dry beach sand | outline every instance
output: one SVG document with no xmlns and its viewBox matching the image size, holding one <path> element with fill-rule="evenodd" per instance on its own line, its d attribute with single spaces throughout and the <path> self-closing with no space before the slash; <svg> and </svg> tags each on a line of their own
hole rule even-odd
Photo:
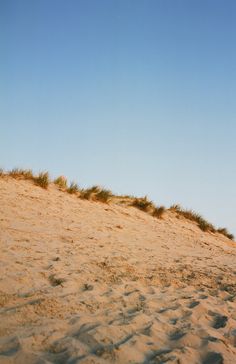
<svg viewBox="0 0 236 364">
<path fill-rule="evenodd" d="M 100 363 L 133 363 L 230 364 L 236 363 L 236 244 L 220 234 L 204 233 L 194 223 L 182 218 L 177 218 L 173 212 L 167 211 L 162 219 L 156 219 L 137 209 L 112 203 L 108 204 L 87 201 L 61 191 L 52 184 L 45 190 L 28 181 L 5 177 L 0 180 L 0 363 L 70 363 Z"/>
</svg>

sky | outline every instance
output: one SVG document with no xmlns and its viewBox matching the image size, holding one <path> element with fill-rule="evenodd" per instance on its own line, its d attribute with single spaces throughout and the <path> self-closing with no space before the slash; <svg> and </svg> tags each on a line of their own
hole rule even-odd
<svg viewBox="0 0 236 364">
<path fill-rule="evenodd" d="M 0 165 L 7 170 L 15 167 L 30 168 L 36 172 L 48 170 L 53 177 L 63 174 L 83 187 L 99 184 L 121 194 L 146 195 L 157 204 L 169 206 L 176 203 L 199 212 L 217 226 L 225 226 L 236 235 L 236 142 L 236 4 L 235 0 L 41 0 L 0 0 Z"/>
</svg>

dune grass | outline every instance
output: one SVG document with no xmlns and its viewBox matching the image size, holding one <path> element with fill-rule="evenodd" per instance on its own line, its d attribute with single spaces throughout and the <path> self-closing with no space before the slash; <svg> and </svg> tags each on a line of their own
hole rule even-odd
<svg viewBox="0 0 236 364">
<path fill-rule="evenodd" d="M 161 207 L 155 207 L 153 212 L 152 215 L 154 217 L 161 219 L 163 217 L 164 213 L 166 210 L 167 209 L 163 206 L 159 206 Z"/>
<path fill-rule="evenodd" d="M 234 235 L 228 232 L 227 228 L 218 228 L 217 231 L 218 233 L 222 234 L 231 240 L 234 240 Z"/>
<path fill-rule="evenodd" d="M 199 214 L 192 210 L 184 209 L 179 205 L 172 205 L 170 208 L 171 211 L 175 211 L 179 216 L 182 216 L 188 220 L 196 222 L 200 229 L 205 232 L 207 231 L 215 233 L 216 232 L 216 228 L 204 218 Z"/>
<path fill-rule="evenodd" d="M 133 198 L 131 205 L 153 216 L 153 217 L 161 219 L 163 217 L 164 213 L 166 210 L 164 206 L 157 207 L 154 203 L 145 196 L 146 197 L 137 198 Z"/>
<path fill-rule="evenodd" d="M 148 199 L 146 195 L 145 197 L 138 198 L 134 198 L 134 199 L 131 205 L 141 210 L 147 212 L 151 212 L 149 211 L 154 210 L 155 207 L 153 203 L 153 202 Z"/>
<path fill-rule="evenodd" d="M 45 189 L 47 189 L 49 185 L 50 181 L 49 174 L 48 172 L 41 172 L 37 175 L 39 176 L 34 177 L 34 180 L 35 184 Z"/>
<path fill-rule="evenodd" d="M 87 189 L 82 189 L 80 194 L 80 198 L 90 200 L 95 200 L 96 194 L 100 192 L 101 188 L 99 186 L 95 185 L 96 186 L 93 186 Z"/>
<path fill-rule="evenodd" d="M 111 199 L 113 196 L 112 192 L 99 186 L 95 185 L 87 189 L 82 190 L 80 194 L 80 198 L 89 200 L 102 202 L 104 203 L 108 203 Z"/>
<path fill-rule="evenodd" d="M 62 189 L 66 189 L 67 187 L 67 180 L 64 176 L 60 176 L 58 177 L 53 181 L 55 185 L 56 185 L 60 188 Z"/>
<path fill-rule="evenodd" d="M 8 172 L 9 175 L 14 178 L 19 178 L 33 180 L 34 178 L 32 170 L 28 169 L 13 168 L 12 170 Z"/>
<path fill-rule="evenodd" d="M 75 193 L 79 192 L 79 188 L 77 183 L 73 182 L 71 182 L 70 185 L 66 190 L 69 194 L 77 194 Z"/>
<path fill-rule="evenodd" d="M 24 175 L 22 173 L 23 170 L 18 168 L 14 168 L 8 172 L 9 176 L 14 177 L 12 178 L 16 178 Z"/>
<path fill-rule="evenodd" d="M 75 194 L 79 192 L 79 198 L 105 203 L 109 203 L 113 197 L 118 199 L 123 198 L 129 200 L 126 205 L 135 207 L 143 211 L 156 218 L 161 219 L 166 211 L 164 206 L 157 207 L 152 201 L 147 198 L 147 196 L 139 198 L 130 195 L 118 196 L 114 195 L 111 191 L 103 188 L 96 185 L 89 188 L 80 190 L 76 182 L 71 182 L 69 188 L 67 185 L 67 179 L 63 176 L 59 176 L 52 182 L 63 190 L 71 194 Z M 182 216 L 188 220 L 195 222 L 202 231 L 206 232 L 219 233 L 225 236 L 229 239 L 234 240 L 234 235 L 230 233 L 226 228 L 220 228 L 216 229 L 215 227 L 199 214 L 192 210 L 184 209 L 179 205 L 175 204 L 170 207 L 169 211 L 175 212 L 178 217 Z M 37 185 L 45 189 L 47 189 L 51 181 L 48 172 L 42 172 L 35 176 L 33 174 L 32 170 L 27 169 L 14 168 L 6 173 L 1 167 L 0 169 L 0 177 L 9 176 L 13 178 L 31 180 Z"/>
<path fill-rule="evenodd" d="M 99 201 L 105 203 L 111 202 L 110 201 L 113 196 L 112 192 L 109 190 L 105 189 L 101 189 L 100 191 L 96 193 L 95 197 L 96 201 Z"/>
</svg>

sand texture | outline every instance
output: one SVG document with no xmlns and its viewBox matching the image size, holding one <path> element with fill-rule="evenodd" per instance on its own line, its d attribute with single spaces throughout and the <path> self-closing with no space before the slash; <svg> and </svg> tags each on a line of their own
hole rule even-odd
<svg viewBox="0 0 236 364">
<path fill-rule="evenodd" d="M 28 181 L 5 177 L 0 179 L 0 363 L 38 363 L 54 363 L 83 364 L 87 363 L 151 364 L 158 363 L 193 364 L 236 364 L 236 244 L 220 234 L 204 233 L 193 223 L 183 218 L 177 218 L 173 212 L 167 211 L 163 219 L 157 219 L 132 207 L 87 201 L 61 191 L 54 184 L 45 190 Z"/>
</svg>

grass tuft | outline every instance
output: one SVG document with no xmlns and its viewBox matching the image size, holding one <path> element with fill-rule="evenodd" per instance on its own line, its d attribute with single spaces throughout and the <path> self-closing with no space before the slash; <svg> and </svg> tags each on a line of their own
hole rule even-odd
<svg viewBox="0 0 236 364">
<path fill-rule="evenodd" d="M 3 176 L 4 175 L 4 171 L 1 167 L 0 169 L 0 176 Z"/>
<path fill-rule="evenodd" d="M 166 210 L 164 206 L 159 206 L 161 207 L 155 207 L 153 211 L 152 216 L 160 219 L 162 218 L 165 211 Z"/>
<path fill-rule="evenodd" d="M 64 176 L 60 176 L 58 177 L 54 180 L 54 184 L 58 186 L 58 187 L 62 189 L 66 189 L 67 187 L 67 180 Z"/>
<path fill-rule="evenodd" d="M 218 227 L 217 232 L 225 236 L 231 240 L 234 240 L 234 235 L 228 232 L 229 231 L 225 228 L 219 228 Z"/>
<path fill-rule="evenodd" d="M 35 184 L 36 184 L 41 187 L 45 189 L 47 189 L 50 182 L 49 173 L 47 172 L 40 172 L 38 176 L 34 178 Z"/>
<path fill-rule="evenodd" d="M 213 232 L 213 234 L 216 230 L 214 226 L 210 223 L 205 220 L 205 219 L 200 216 L 199 217 L 196 221 L 197 222 L 200 229 L 205 232 L 208 231 Z"/>
<path fill-rule="evenodd" d="M 33 180 L 34 178 L 32 170 L 28 169 L 24 170 L 22 170 L 22 176 L 26 179 Z"/>
<path fill-rule="evenodd" d="M 171 205 L 169 209 L 172 211 L 173 211 L 177 212 L 181 210 L 181 206 L 178 204 L 174 204 L 172 205 Z"/>
<path fill-rule="evenodd" d="M 170 208 L 171 211 L 175 211 L 178 215 L 182 216 L 191 221 L 192 221 L 196 222 L 200 229 L 205 232 L 207 231 L 214 232 L 216 231 L 215 227 L 210 223 L 206 220 L 200 215 L 192 210 L 188 210 L 184 209 L 179 205 L 172 205 Z"/>
<path fill-rule="evenodd" d="M 95 200 L 105 203 L 108 203 L 111 199 L 113 196 L 112 192 L 110 190 L 104 189 L 102 189 L 96 193 L 95 196 Z"/>
<path fill-rule="evenodd" d="M 9 176 L 14 177 L 12 178 L 16 178 L 20 176 L 21 174 L 21 170 L 18 168 L 13 168 L 12 170 L 8 172 Z"/>
<path fill-rule="evenodd" d="M 110 190 L 104 189 L 96 185 L 90 188 L 82 190 L 80 196 L 80 198 L 89 200 L 98 201 L 105 203 L 108 203 L 111 199 L 113 196 L 112 192 Z"/>
<path fill-rule="evenodd" d="M 152 201 L 148 200 L 147 196 L 140 198 L 135 198 L 133 202 L 132 201 L 132 206 L 133 206 L 143 211 L 148 212 L 149 212 L 155 208 Z"/>
<path fill-rule="evenodd" d="M 97 199 L 95 198 L 97 193 L 101 191 L 101 188 L 99 186 L 95 185 L 95 186 L 90 187 L 92 188 L 84 189 L 82 190 L 80 196 L 82 199 L 93 200 Z"/>
<path fill-rule="evenodd" d="M 69 187 L 68 187 L 66 191 L 70 194 L 77 194 L 75 193 L 79 192 L 79 188 L 77 184 L 78 183 L 72 182 L 71 182 Z"/>
<path fill-rule="evenodd" d="M 14 178 L 19 178 L 33 180 L 34 177 L 33 174 L 32 170 L 28 169 L 24 169 L 14 168 L 12 170 L 8 172 L 8 175 Z"/>
</svg>

